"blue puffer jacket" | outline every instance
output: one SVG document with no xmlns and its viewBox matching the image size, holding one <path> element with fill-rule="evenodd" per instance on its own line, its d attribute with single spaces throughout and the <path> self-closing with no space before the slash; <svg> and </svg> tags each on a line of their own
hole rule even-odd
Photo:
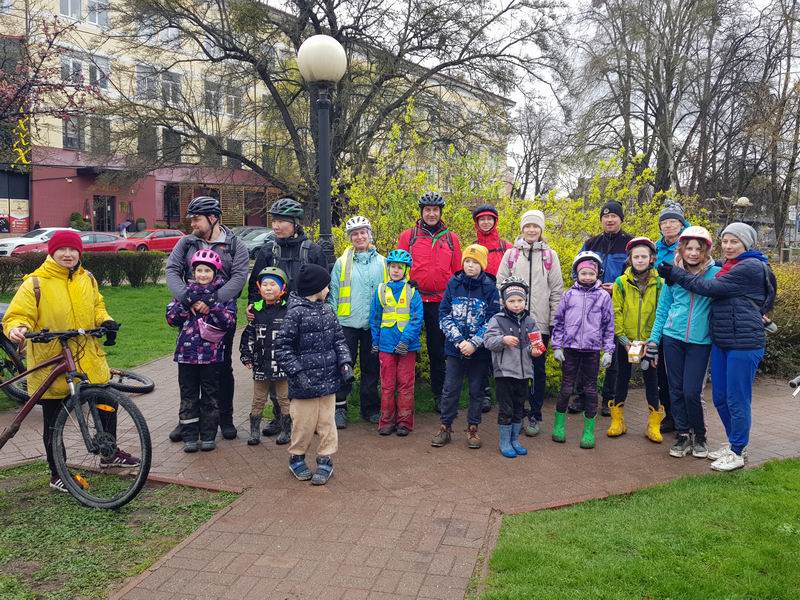
<svg viewBox="0 0 800 600">
<path fill-rule="evenodd" d="M 399 342 L 405 342 L 409 351 L 418 351 L 420 347 L 420 338 L 423 321 L 423 304 L 421 295 L 415 289 L 408 287 L 407 296 L 413 291 L 410 300 L 410 319 L 401 333 L 396 324 L 390 328 L 382 328 L 381 323 L 383 316 L 383 307 L 376 291 L 373 297 L 370 313 L 370 325 L 373 345 L 377 345 L 381 352 L 392 353 Z M 403 286 L 408 283 L 404 280 L 392 281 L 387 283 L 396 301 L 400 298 Z"/>
<path fill-rule="evenodd" d="M 358 329 L 368 329 L 370 325 L 370 308 L 378 286 L 384 281 L 384 272 L 385 258 L 373 248 L 365 252 L 354 253 L 350 287 L 351 293 L 351 306 L 350 315 L 337 317 L 342 326 Z M 344 266 L 344 256 L 337 258 L 332 271 L 327 301 L 337 314 L 341 273 Z"/>
<path fill-rule="evenodd" d="M 649 340 L 659 344 L 663 336 L 668 337 L 691 344 L 711 344 L 709 324 L 711 299 L 688 291 L 679 285 L 663 286 L 657 309 L 655 322 Z M 709 258 L 709 262 L 702 277 L 709 280 L 714 279 L 716 274 L 720 271 L 720 267 L 715 265 L 713 260 Z"/>
<path fill-rule="evenodd" d="M 494 277 L 483 272 L 476 278 L 469 277 L 462 271 L 457 271 L 449 281 L 439 309 L 440 326 L 446 338 L 445 355 L 460 358 L 464 357 L 455 345 L 465 340 L 471 342 L 487 358 L 483 349 L 483 338 L 489 319 L 500 310 L 499 295 Z"/>
<path fill-rule="evenodd" d="M 293 399 L 305 399 L 334 394 L 342 383 L 341 366 L 352 363 L 342 328 L 330 306 L 321 301 L 311 301 L 292 292 L 289 298 L 288 308 L 281 328 L 275 340 L 275 358 L 280 368 L 288 375 L 289 389 L 289 397 Z"/>
<path fill-rule="evenodd" d="M 720 277 L 711 279 L 693 275 L 677 267 L 673 267 L 671 280 L 692 292 L 713 298 L 710 310 L 711 320 L 711 337 L 713 344 L 723 349 L 752 349 L 763 348 L 765 344 L 765 336 L 762 315 L 772 308 L 777 287 L 769 269 L 767 257 L 754 249 L 740 255 L 735 265 L 726 273 Z"/>
<path fill-rule="evenodd" d="M 593 251 L 599 255 L 603 263 L 603 274 L 601 283 L 614 283 L 617 278 L 623 273 L 627 256 L 625 248 L 628 242 L 632 239 L 631 235 L 623 231 L 613 234 L 609 234 L 603 233 L 588 239 L 584 244 L 580 251 Z"/>
</svg>

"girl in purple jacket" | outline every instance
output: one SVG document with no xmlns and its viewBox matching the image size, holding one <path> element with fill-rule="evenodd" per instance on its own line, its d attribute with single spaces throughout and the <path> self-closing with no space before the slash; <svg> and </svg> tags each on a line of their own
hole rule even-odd
<svg viewBox="0 0 800 600">
<path fill-rule="evenodd" d="M 572 274 L 575 284 L 563 295 L 555 315 L 551 341 L 554 358 L 562 363 L 562 382 L 557 404 L 552 435 L 554 441 L 562 443 L 566 440 L 566 414 L 570 395 L 575 384 L 584 388 L 586 400 L 584 407 L 584 427 L 580 448 L 590 449 L 595 447 L 595 419 L 597 411 L 597 380 L 599 367 L 607 368 L 611 363 L 614 350 L 614 314 L 611 296 L 601 287 L 602 261 L 598 255 L 590 251 L 583 251 L 576 256 L 572 265 Z"/>
</svg>

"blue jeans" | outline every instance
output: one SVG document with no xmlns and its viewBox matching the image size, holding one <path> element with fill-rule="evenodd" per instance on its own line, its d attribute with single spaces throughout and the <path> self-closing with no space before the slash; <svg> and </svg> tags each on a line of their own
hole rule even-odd
<svg viewBox="0 0 800 600">
<path fill-rule="evenodd" d="M 752 390 L 757 368 L 764 355 L 764 348 L 740 350 L 733 349 L 727 350 L 712 344 L 711 355 L 712 391 L 714 404 L 724 426 L 732 451 L 739 455 L 748 444 L 751 425 L 751 412 Z"/>
<path fill-rule="evenodd" d="M 449 428 L 457 417 L 460 396 L 464 377 L 468 379 L 469 394 L 468 425 L 478 425 L 481 421 L 484 374 L 489 364 L 483 356 L 474 354 L 472 358 L 458 358 L 447 355 L 446 360 L 445 378 L 442 395 L 440 401 L 441 423 Z"/>
<path fill-rule="evenodd" d="M 706 433 L 702 403 L 702 388 L 711 350 L 711 344 L 696 344 L 684 342 L 664 335 L 662 339 L 663 350 L 662 359 L 667 373 L 672 410 L 676 431 L 680 434 L 694 433 L 696 441 L 705 441 Z"/>
</svg>

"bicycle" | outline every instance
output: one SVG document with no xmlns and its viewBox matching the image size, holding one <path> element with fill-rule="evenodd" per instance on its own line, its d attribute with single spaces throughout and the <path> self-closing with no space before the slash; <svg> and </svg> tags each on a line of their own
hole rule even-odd
<svg viewBox="0 0 800 600">
<path fill-rule="evenodd" d="M 100 327 L 93 329 L 82 329 L 54 332 L 45 329 L 24 335 L 34 343 L 47 343 L 57 339 L 61 346 L 61 352 L 52 358 L 0 384 L 1 390 L 41 369 L 52 368 L 44 382 L 20 408 L 13 422 L 0 435 L 0 449 L 18 432 L 20 425 L 58 377 L 65 376 L 70 394 L 53 427 L 52 450 L 57 472 L 68 491 L 80 502 L 88 507 L 114 509 L 123 506 L 135 498 L 146 482 L 152 459 L 152 448 L 149 430 L 142 414 L 133 401 L 107 384 L 86 384 L 86 376 L 76 370 L 76 362 L 67 340 L 81 336 L 103 337 L 107 329 Z M 107 475 L 102 471 L 109 466 L 117 450 L 124 446 L 141 458 L 138 467 L 120 469 L 120 475 Z"/>
</svg>

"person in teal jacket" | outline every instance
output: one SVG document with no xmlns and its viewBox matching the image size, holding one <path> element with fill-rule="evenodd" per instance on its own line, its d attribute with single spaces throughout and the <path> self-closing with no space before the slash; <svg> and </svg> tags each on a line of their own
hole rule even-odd
<svg viewBox="0 0 800 600">
<path fill-rule="evenodd" d="M 702 388 L 711 352 L 710 323 L 710 308 L 711 298 L 693 293 L 677 284 L 663 287 L 659 301 L 655 321 L 648 344 L 652 353 L 659 345 L 663 348 L 662 361 L 666 366 L 671 401 L 672 413 L 678 435 L 676 443 L 670 448 L 670 456 L 681 457 L 691 453 L 698 458 L 707 458 L 706 432 L 702 404 Z M 675 264 L 681 264 L 688 271 L 705 279 L 713 279 L 720 269 L 710 256 L 713 243 L 710 233 L 703 227 L 693 226 L 685 229 L 680 237 Z"/>
<path fill-rule="evenodd" d="M 372 354 L 379 355 L 381 382 L 381 412 L 378 428 L 379 435 L 390 435 L 393 431 L 399 436 L 406 436 L 414 428 L 414 392 L 416 353 L 420 348 L 420 339 L 424 316 L 424 309 L 421 295 L 407 280 L 413 257 L 406 250 L 395 249 L 387 257 L 389 281 L 379 287 L 373 297 L 370 312 L 370 324 L 373 343 Z"/>
<path fill-rule="evenodd" d="M 372 342 L 369 320 L 371 302 L 379 285 L 386 280 L 385 258 L 377 252 L 373 245 L 371 224 L 367 218 L 356 215 L 346 222 L 345 229 L 351 244 L 335 262 L 331 275 L 330 289 L 327 301 L 334 310 L 341 325 L 353 362 L 359 354 L 361 379 L 360 384 L 360 411 L 362 419 L 377 424 L 380 412 L 380 401 L 378 393 L 379 364 L 377 356 L 371 354 Z M 347 428 L 347 400 L 353 384 L 341 385 L 336 395 L 335 421 L 338 429 Z"/>
</svg>

